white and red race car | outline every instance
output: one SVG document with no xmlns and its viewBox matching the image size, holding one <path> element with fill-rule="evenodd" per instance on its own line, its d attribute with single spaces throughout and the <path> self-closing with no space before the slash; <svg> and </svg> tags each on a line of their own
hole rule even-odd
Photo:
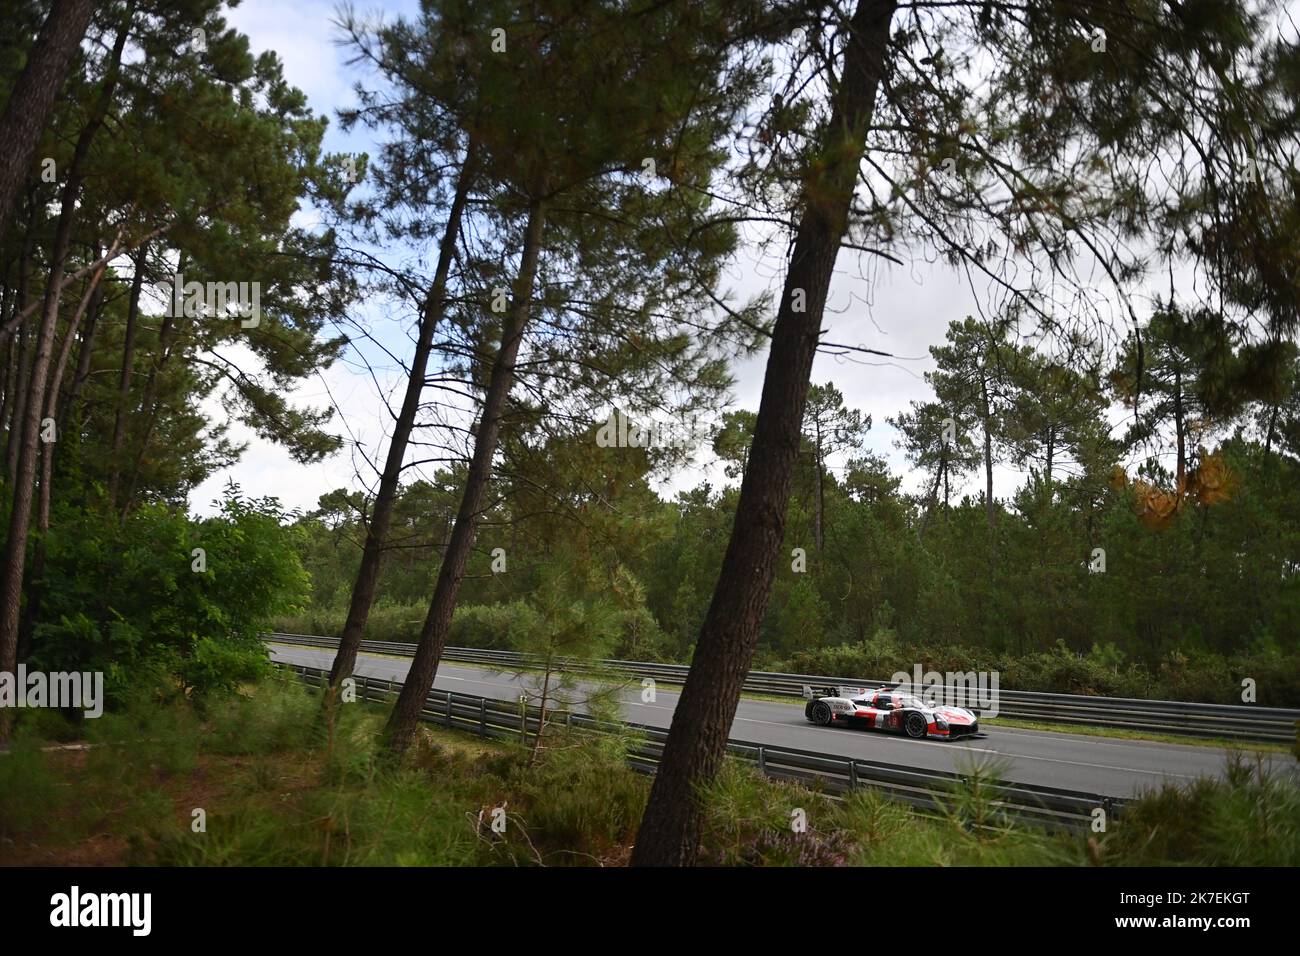
<svg viewBox="0 0 1300 956">
<path fill-rule="evenodd" d="M 805 715 L 811 722 L 823 726 L 857 726 L 903 734 L 916 739 L 930 738 L 949 739 L 979 735 L 978 714 L 960 707 L 929 703 L 914 695 L 900 690 L 898 686 L 887 686 L 876 689 L 847 687 L 843 686 L 819 688 L 803 685 L 803 696 L 809 701 L 805 708 Z"/>
</svg>

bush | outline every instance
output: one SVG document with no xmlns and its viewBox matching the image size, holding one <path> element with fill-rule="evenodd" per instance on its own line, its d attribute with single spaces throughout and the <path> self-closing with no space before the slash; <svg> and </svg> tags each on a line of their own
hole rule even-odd
<svg viewBox="0 0 1300 956">
<path fill-rule="evenodd" d="M 109 702 L 121 705 L 136 687 L 150 694 L 176 691 L 195 697 L 226 691 L 261 674 L 265 655 L 260 636 L 270 616 L 292 609 L 307 596 L 308 583 L 275 500 L 247 501 L 232 488 L 218 515 L 197 521 L 165 505 L 147 505 L 120 523 L 112 516 L 71 510 L 61 515 L 46 539 L 46 568 L 38 584 L 40 596 L 29 667 L 52 671 L 104 671 Z"/>
<path fill-rule="evenodd" d="M 275 671 L 272 675 L 258 684 L 248 696 L 231 697 L 207 709 L 209 727 L 205 736 L 205 745 L 211 752 L 230 755 L 275 754 L 308 746 L 314 738 L 321 709 L 320 701 L 309 693 L 306 686 L 291 672 Z"/>
<path fill-rule="evenodd" d="M 1203 778 L 1183 787 L 1166 784 L 1125 805 L 1124 812 L 1100 846 L 1097 856 L 1099 862 L 1120 862 L 1131 865 L 1274 866 L 1294 867 L 1300 864 L 1300 790 L 1283 775 L 1266 767 L 1262 759 L 1251 765 L 1239 754 L 1229 755 L 1226 774 L 1221 778 Z"/>
<path fill-rule="evenodd" d="M 62 802 L 66 792 L 50 772 L 40 748 L 41 738 L 20 731 L 6 755 L 0 758 L 0 842 L 12 840 L 16 834 L 28 831 L 38 824 Z"/>
<path fill-rule="evenodd" d="M 449 643 L 458 646 L 497 650 L 507 650 L 526 642 L 529 637 L 538 631 L 541 624 L 541 617 L 537 611 L 523 601 L 515 601 L 507 604 L 475 605 L 458 608 L 452 621 Z"/>
<path fill-rule="evenodd" d="M 294 679 L 261 682 L 244 694 L 214 700 L 204 716 L 180 702 L 144 701 L 93 722 L 92 750 L 82 753 L 43 753 L 31 724 L 20 730 L 10 754 L 0 760 L 0 858 L 15 845 L 46 852 L 112 834 L 131 847 L 131 860 L 151 865 L 616 865 L 627 861 L 650 784 L 625 763 L 634 738 L 565 732 L 534 760 L 522 746 L 445 737 L 421 740 L 405 767 L 394 770 L 377 757 L 382 711 L 370 706 L 345 707 L 329 735 L 312 722 L 320 701 Z M 1105 832 L 1050 833 L 1001 815 L 991 769 L 959 768 L 973 783 L 945 801 L 947 815 L 922 815 L 868 787 L 836 801 L 797 785 L 764 779 L 748 764 L 729 759 L 705 791 L 701 862 L 719 866 L 1119 865 L 1300 865 L 1300 792 L 1287 774 L 1232 757 L 1223 776 L 1180 787 L 1168 785 L 1129 802 Z M 209 793 L 207 833 L 196 839 L 180 795 L 197 783 Z M 493 808 L 505 808 L 509 824 L 502 835 L 488 826 Z M 791 825 L 793 811 L 802 810 L 807 828 L 797 834 Z"/>
<path fill-rule="evenodd" d="M 792 860 L 796 845 L 784 836 L 791 833 L 792 813 L 797 809 L 803 811 L 809 823 L 808 831 L 801 835 L 818 845 L 809 851 L 816 858 L 820 853 L 832 857 L 840 852 L 840 843 L 827 841 L 817 822 L 830 812 L 826 799 L 797 785 L 768 781 L 752 767 L 728 758 L 719 773 L 703 792 L 705 811 L 701 841 L 701 863 L 714 866 L 759 865 Z"/>
<path fill-rule="evenodd" d="M 507 649 L 524 634 L 537 627 L 538 614 L 522 600 L 506 604 L 482 605 L 462 605 L 456 609 L 449 638 L 449 645 L 502 650 Z M 378 603 L 371 609 L 363 637 L 367 640 L 417 644 L 428 605 Z M 277 616 L 271 623 L 271 629 L 281 632 L 337 637 L 341 635 L 346 620 L 347 608 L 315 609 Z"/>
<path fill-rule="evenodd" d="M 509 807 L 517 812 L 517 828 L 547 864 L 590 865 L 627 857 L 648 796 L 648 780 L 631 769 L 626 760 L 627 740 L 617 736 L 575 736 L 571 739 L 554 742 L 531 765 L 520 762 L 506 778 Z M 521 859 L 527 856 L 517 844 L 514 854 Z"/>
<path fill-rule="evenodd" d="M 668 639 L 651 613 L 644 606 L 616 612 L 615 617 L 617 636 L 613 652 L 614 659 L 650 662 L 670 662 L 672 658 L 668 648 Z"/>
<path fill-rule="evenodd" d="M 998 671 L 1000 687 L 1007 690 L 1241 704 L 1243 678 L 1255 680 L 1260 706 L 1300 707 L 1300 668 L 1274 648 L 1265 645 L 1250 653 L 1228 657 L 1205 651 L 1170 652 L 1154 672 L 1138 661 L 1124 661 L 1114 646 L 1094 647 L 1091 653 L 1082 656 L 1060 642 L 1048 649 L 1015 656 L 977 647 L 958 645 L 939 647 L 921 645 L 901 646 L 883 634 L 864 644 L 845 644 L 797 652 L 786 659 L 764 661 L 764 669 L 851 679 L 884 680 L 900 670 L 910 675 L 918 662 L 924 671 Z"/>
</svg>

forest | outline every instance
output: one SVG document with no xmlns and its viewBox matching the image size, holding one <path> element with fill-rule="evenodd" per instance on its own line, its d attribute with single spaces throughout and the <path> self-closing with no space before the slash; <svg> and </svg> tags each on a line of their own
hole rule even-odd
<svg viewBox="0 0 1300 956">
<path fill-rule="evenodd" d="M 905 494 L 886 461 L 860 447 L 872 421 L 847 407 L 833 384 L 811 386 L 781 554 L 792 558 L 780 569 L 759 638 L 756 668 L 874 678 L 913 668 L 998 670 L 1017 689 L 1236 703 L 1242 677 L 1264 675 L 1270 702 L 1283 707 L 1299 703 L 1297 540 L 1295 421 L 1282 403 L 1243 400 L 1233 413 L 1216 421 L 1197 411 L 1213 385 L 1194 376 L 1212 345 L 1186 323 L 1162 342 L 1164 315 L 1142 331 L 1172 371 L 1152 381 L 1140 418 L 1118 412 L 1123 366 L 1081 374 L 1008 342 L 1004 332 L 969 319 L 950 326 L 946 345 L 936 347 L 935 400 L 900 411 L 897 422 L 909 459 L 924 477 L 921 494 Z M 562 493 L 539 500 L 527 458 L 512 465 L 494 508 L 487 510 L 450 638 L 458 646 L 539 651 L 628 660 L 689 662 L 722 557 L 753 429 L 752 412 L 725 412 L 710 442 L 731 479 L 718 488 L 704 484 L 664 501 L 648 484 L 654 449 L 600 448 L 592 433 L 574 442 L 572 472 Z M 369 624 L 374 640 L 416 639 L 427 585 L 436 571 L 463 477 L 451 469 L 404 487 L 396 505 L 392 552 Z M 278 631 L 337 635 L 342 629 L 370 500 L 341 488 L 293 523 L 298 554 L 313 583 L 303 610 L 276 619 Z M 1128 474 L 1119 462 L 1137 457 L 1163 424 L 1177 429 L 1188 452 L 1180 476 L 1153 460 Z M 1029 477 L 1010 500 L 988 499 L 983 476 L 1006 461 L 1024 463 Z M 555 601 L 565 601 L 588 632 L 581 643 L 547 629 Z M 956 424 L 951 444 L 940 434 L 949 409 Z M 493 571 L 498 546 L 509 556 L 503 573 Z"/>
<path fill-rule="evenodd" d="M 447 646 L 517 650 L 559 657 L 691 664 L 657 776 L 627 815 L 631 864 L 690 864 L 713 825 L 698 788 L 722 780 L 726 737 L 750 668 L 878 680 L 914 667 L 998 672 L 1006 689 L 1300 708 L 1300 49 L 1283 4 L 1259 0 L 902 3 L 892 0 L 421 0 L 381 16 L 347 5 L 320 9 L 347 66 L 345 103 L 316 105 L 230 19 L 239 4 L 210 0 L 11 0 L 0 23 L 0 512 L 0 670 L 103 671 L 110 711 L 192 706 L 197 721 L 271 677 L 264 636 L 277 631 L 339 639 L 319 711 L 333 722 L 365 639 L 413 644 L 409 676 L 373 733 L 376 761 L 401 764 L 416 749 L 420 714 Z M 922 264 L 950 271 L 971 294 L 936 319 L 923 356 L 898 356 L 880 341 L 846 344 L 849 288 Z M 926 395 L 874 416 L 844 396 L 873 386 L 882 360 L 918 369 Z M 272 444 L 292 460 L 277 486 L 231 481 L 219 502 L 195 501 L 197 488 Z M 300 474 L 348 460 L 355 476 L 307 509 L 283 503 Z M 377 397 L 374 421 L 322 385 L 346 373 Z M 49 731 L 42 718 L 0 707 L 0 742 Z M 759 402 L 736 401 L 741 368 L 763 370 Z M 335 130 L 371 148 L 330 150 Z M 762 283 L 737 265 L 760 258 Z"/>
</svg>

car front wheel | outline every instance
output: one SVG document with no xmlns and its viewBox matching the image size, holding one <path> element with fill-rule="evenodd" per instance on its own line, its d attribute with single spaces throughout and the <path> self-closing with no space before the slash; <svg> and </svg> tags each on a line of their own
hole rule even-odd
<svg viewBox="0 0 1300 956">
<path fill-rule="evenodd" d="M 928 724 L 925 718 L 922 714 L 914 712 L 908 715 L 905 721 L 904 728 L 908 736 L 915 739 L 919 739 L 927 736 Z"/>
<path fill-rule="evenodd" d="M 832 711 L 830 706 L 823 701 L 818 701 L 813 704 L 811 708 L 810 719 L 816 724 L 823 726 L 829 725 L 832 721 Z"/>
</svg>

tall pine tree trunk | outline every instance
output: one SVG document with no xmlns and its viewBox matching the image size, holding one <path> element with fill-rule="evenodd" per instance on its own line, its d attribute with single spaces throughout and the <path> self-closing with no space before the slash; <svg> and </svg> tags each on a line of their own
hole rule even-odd
<svg viewBox="0 0 1300 956">
<path fill-rule="evenodd" d="M 91 117 L 79 135 L 61 195 L 61 205 L 40 321 L 34 335 L 34 350 L 26 390 L 26 401 L 20 421 L 16 420 L 11 438 L 19 439 L 6 543 L 0 562 L 0 671 L 16 672 L 21 601 L 45 391 L 51 369 L 60 302 L 80 190 L 84 177 L 84 164 L 92 142 L 104 122 L 116 86 L 123 52 L 133 21 L 134 3 L 129 5 L 110 56 L 107 72 Z M 0 709 L 0 740 L 7 740 L 13 729 L 13 709 Z"/>
<path fill-rule="evenodd" d="M 1055 448 L 1055 444 L 1056 430 L 1054 426 L 1049 426 L 1046 447 L 1044 480 L 1047 490 L 1048 502 L 1050 505 L 1052 498 L 1052 484 Z"/>
<path fill-rule="evenodd" d="M 114 417 L 114 424 L 110 448 L 110 469 L 108 493 L 109 500 L 114 508 L 118 504 L 126 426 L 127 407 L 129 400 L 133 374 L 136 330 L 147 261 L 148 243 L 139 248 L 134 263 L 134 271 L 128 303 Z"/>
<path fill-rule="evenodd" d="M 103 266 L 95 273 L 84 291 L 73 316 L 70 321 L 46 388 L 44 418 L 57 421 L 59 408 L 59 395 L 71 350 L 82 321 L 97 292 L 107 267 Z M 41 454 L 41 475 L 38 514 L 38 532 L 43 533 L 48 530 L 51 495 L 50 483 L 56 442 L 43 443 Z"/>
<path fill-rule="evenodd" d="M 107 282 L 100 282 L 94 291 L 78 350 L 78 362 L 66 400 L 62 405 L 58 418 L 60 434 L 74 408 L 79 404 L 83 389 L 90 376 L 93 356 L 93 345 L 99 318 L 102 314 Z"/>
<path fill-rule="evenodd" d="M 442 239 L 433 282 L 423 306 L 416 346 L 402 405 L 394 428 L 366 534 L 361 560 L 352 589 L 348 614 L 330 674 L 330 693 L 326 695 L 327 703 L 333 701 L 339 683 L 354 671 L 359 646 L 375 596 L 383 553 L 390 526 L 404 460 L 422 395 L 435 332 L 445 312 L 447 282 L 473 173 L 475 147 L 471 141 L 462 163 Z"/>
<path fill-rule="evenodd" d="M 0 151 L 0 236 L 5 233 L 15 200 L 27 174 L 42 133 L 49 119 L 55 100 L 67 77 L 76 53 L 89 25 L 94 6 L 91 0 L 55 0 L 31 50 L 25 67 L 13 88 L 0 121 L 0 142 L 5 146 Z"/>
<path fill-rule="evenodd" d="M 1181 502 L 1184 493 L 1186 470 L 1186 446 L 1181 367 L 1175 364 L 1174 385 L 1174 417 L 1175 421 L 1177 454 L 1176 467 L 1176 491 L 1177 499 Z"/>
<path fill-rule="evenodd" d="M 51 365 L 61 295 L 64 282 L 64 267 L 70 247 L 76 197 L 80 187 L 80 176 L 74 172 L 64 188 L 49 278 L 40 322 L 35 334 L 34 351 L 26 387 L 27 394 L 21 417 L 15 419 L 10 439 L 17 442 L 15 470 L 7 537 L 0 565 L 0 672 L 16 673 L 21 601 L 39 446 L 44 395 Z M 0 708 L 0 741 L 7 740 L 12 730 L 14 710 Z"/>
<path fill-rule="evenodd" d="M 825 165 L 803 189 L 803 208 L 773 334 L 753 441 L 728 548 L 653 785 L 632 857 L 633 865 L 692 865 L 698 850 L 701 816 L 696 787 L 713 779 L 721 764 L 743 683 L 751 661 L 779 561 L 794 465 L 799 451 L 801 426 L 827 293 L 847 218 L 880 82 L 886 68 L 889 28 L 896 0 L 859 0 L 851 25 L 842 74 L 822 152 Z M 795 312 L 792 307 L 795 290 L 804 291 L 806 311 Z"/>
<path fill-rule="evenodd" d="M 145 383 L 138 413 L 144 420 L 137 446 L 133 466 L 129 473 L 129 479 L 122 496 L 123 500 L 118 510 L 119 517 L 124 518 L 134 510 L 135 495 L 142 469 L 149 452 L 153 433 L 163 403 L 157 397 L 158 386 L 164 367 L 173 355 L 173 344 L 180 336 L 175 317 L 166 315 L 160 324 L 157 351 Z M 183 274 L 183 268 L 177 268 L 177 274 Z"/>
<path fill-rule="evenodd" d="M 0 386 L 0 428 L 3 428 L 9 409 L 9 403 L 12 397 L 12 382 L 15 375 L 15 365 L 16 353 L 12 346 L 12 341 L 6 341 L 4 345 L 2 368 Z M 0 296 L 0 322 L 11 314 L 14 295 L 14 288 L 9 279 L 10 268 L 6 268 L 3 292 Z"/>
<path fill-rule="evenodd" d="M 27 357 L 29 333 L 26 322 L 20 321 L 15 330 L 16 334 L 11 345 L 16 349 L 15 368 L 13 385 L 14 393 L 8 404 L 7 418 L 4 423 L 7 430 L 6 443 L 6 475 L 11 485 L 15 479 L 22 417 L 27 395 L 26 383 L 30 369 Z M 33 241 L 35 220 L 35 204 L 29 195 L 29 213 L 25 235 L 19 258 L 19 271 L 15 307 L 15 316 L 21 314 L 31 303 L 29 267 Z"/>
<path fill-rule="evenodd" d="M 27 582 L 27 610 L 20 623 L 18 659 L 24 659 L 30 649 L 34 627 L 39 618 L 46 558 L 46 536 L 49 530 L 52 495 L 53 462 L 61 435 L 56 426 L 55 441 L 42 441 L 40 447 L 36 532 L 31 566 Z M 68 325 L 62 345 L 52 367 L 44 398 L 43 422 L 58 422 L 59 393 L 73 342 L 82 320 L 95 296 L 107 266 L 105 265 L 93 274 Z"/>
<path fill-rule="evenodd" d="M 933 481 L 925 499 L 926 505 L 918 529 L 918 542 L 923 539 L 933 512 L 938 503 L 938 493 L 944 472 L 944 464 L 946 453 L 946 442 L 941 448 L 941 456 L 936 468 Z"/>
<path fill-rule="evenodd" d="M 391 754 L 400 758 L 412 741 L 425 700 L 434 683 L 437 667 L 447 640 L 461 582 L 464 576 L 479 519 L 486 500 L 506 400 L 514 381 L 515 361 L 529 315 L 532 292 L 543 238 L 546 212 L 543 200 L 535 197 L 530 206 L 519 271 L 513 290 L 513 300 L 502 327 L 500 347 L 491 372 L 464 491 L 441 565 L 432 599 L 413 660 L 386 729 L 386 743 Z"/>
<path fill-rule="evenodd" d="M 816 426 L 816 445 L 815 449 L 816 463 L 815 516 L 815 542 L 816 551 L 820 555 L 824 548 L 824 471 L 821 426 L 819 421 Z"/>
<path fill-rule="evenodd" d="M 991 404 L 985 370 L 980 370 L 983 434 L 983 454 L 986 483 L 985 496 L 986 518 L 990 543 L 995 523 L 995 509 L 993 495 L 992 417 Z"/>
</svg>

